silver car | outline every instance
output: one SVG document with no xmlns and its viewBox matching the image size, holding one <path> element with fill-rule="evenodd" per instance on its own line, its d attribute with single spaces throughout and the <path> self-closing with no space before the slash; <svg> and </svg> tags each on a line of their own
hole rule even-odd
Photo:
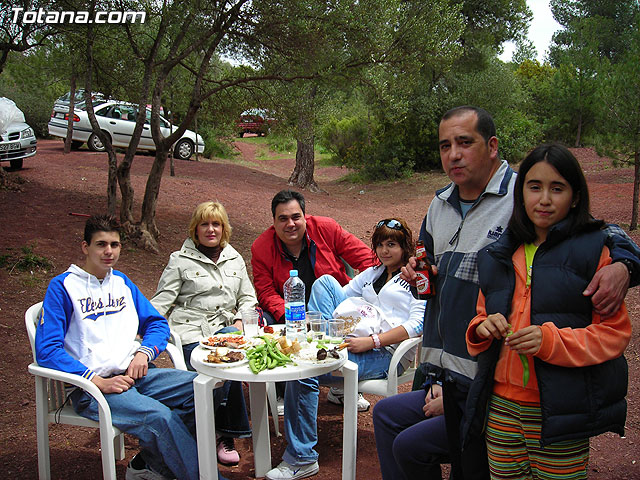
<svg viewBox="0 0 640 480">
<path fill-rule="evenodd" d="M 10 162 L 12 169 L 20 169 L 23 165 L 23 159 L 31 157 L 35 155 L 37 142 L 33 129 L 27 123 L 21 122 L 13 122 L 5 130 L 0 132 L 0 162 Z"/>
<path fill-rule="evenodd" d="M 94 107 L 99 126 L 110 137 L 112 144 L 116 147 L 126 148 L 130 143 L 138 113 L 138 106 L 124 102 L 110 100 Z M 106 149 L 97 135 L 93 132 L 87 113 L 84 109 L 78 108 L 74 112 L 72 141 L 76 147 L 86 142 L 89 149 L 93 151 L 101 152 Z M 189 159 L 197 147 L 198 153 L 202 153 L 205 147 L 203 137 L 190 130 L 186 130 L 183 135 L 174 145 L 174 158 L 185 160 Z M 55 107 L 48 125 L 49 135 L 66 138 L 67 130 L 68 112 L 63 109 Z M 151 111 L 146 107 L 145 112 L 146 119 L 138 147 L 139 150 L 155 151 L 155 145 L 152 138 L 150 126 Z M 162 117 L 160 117 L 162 135 L 166 137 L 173 131 L 177 130 L 176 126 L 170 127 L 170 123 Z"/>
</svg>

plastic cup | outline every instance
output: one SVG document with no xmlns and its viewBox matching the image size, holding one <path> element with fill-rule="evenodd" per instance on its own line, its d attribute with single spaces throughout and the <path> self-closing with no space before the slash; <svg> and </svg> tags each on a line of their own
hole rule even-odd
<svg viewBox="0 0 640 480">
<path fill-rule="evenodd" d="M 243 323 L 244 335 L 248 337 L 254 337 L 259 335 L 258 322 L 259 316 L 256 310 L 245 310 L 241 312 L 242 321 Z"/>
<path fill-rule="evenodd" d="M 344 320 L 340 319 L 329 319 L 328 331 L 329 341 L 331 343 L 342 343 L 345 337 L 345 324 Z"/>
<path fill-rule="evenodd" d="M 317 321 L 322 319 L 322 315 L 321 312 L 317 311 L 307 311 L 306 314 L 307 337 L 307 341 L 310 342 L 312 341 L 313 337 L 311 333 L 311 322 L 313 321 Z"/>
<path fill-rule="evenodd" d="M 328 321 L 324 319 L 320 318 L 319 320 L 310 320 L 310 332 L 312 341 L 323 341 L 327 333 Z"/>
</svg>

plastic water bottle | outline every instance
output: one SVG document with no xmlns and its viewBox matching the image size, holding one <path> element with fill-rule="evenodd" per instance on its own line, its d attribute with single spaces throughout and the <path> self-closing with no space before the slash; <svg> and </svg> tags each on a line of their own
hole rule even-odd
<svg viewBox="0 0 640 480">
<path fill-rule="evenodd" d="M 285 282 L 283 287 L 285 307 L 285 319 L 286 337 L 291 341 L 297 340 L 301 343 L 306 337 L 306 328 L 305 287 L 304 283 L 298 276 L 298 270 L 290 270 L 290 278 Z"/>
</svg>

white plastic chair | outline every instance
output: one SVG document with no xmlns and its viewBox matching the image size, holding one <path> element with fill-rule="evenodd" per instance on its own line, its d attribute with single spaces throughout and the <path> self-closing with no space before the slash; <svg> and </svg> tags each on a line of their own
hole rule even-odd
<svg viewBox="0 0 640 480">
<path fill-rule="evenodd" d="M 124 439 L 123 433 L 112 425 L 110 408 L 103 394 L 94 383 L 77 375 L 39 366 L 36 362 L 35 345 L 35 334 L 42 307 L 42 301 L 28 308 L 25 314 L 25 321 L 34 360 L 28 367 L 28 371 L 35 376 L 36 400 L 36 416 L 38 459 L 38 470 L 40 480 L 50 479 L 50 461 L 48 423 L 54 423 L 99 428 L 102 457 L 103 479 L 116 480 L 115 461 L 125 458 Z M 65 382 L 81 388 L 95 398 L 99 406 L 99 422 L 92 421 L 77 414 L 71 405 L 65 403 L 66 398 L 64 386 Z M 186 370 L 182 352 L 175 344 L 169 343 L 166 349 L 177 369 Z M 178 338 L 171 332 L 172 339 Z"/>
<path fill-rule="evenodd" d="M 417 368 L 416 360 L 404 371 L 402 375 L 397 375 L 397 367 L 401 359 L 410 349 L 420 345 L 422 340 L 422 336 L 407 339 L 401 342 L 392 357 L 389 368 L 389 376 L 385 379 L 363 380 L 358 383 L 358 392 L 363 393 L 372 394 L 387 397 L 394 395 L 398 393 L 398 385 L 412 381 Z"/>
</svg>

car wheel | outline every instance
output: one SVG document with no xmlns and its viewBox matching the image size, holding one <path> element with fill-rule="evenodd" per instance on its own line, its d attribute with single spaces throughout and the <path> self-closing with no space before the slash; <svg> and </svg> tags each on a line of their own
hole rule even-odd
<svg viewBox="0 0 640 480">
<path fill-rule="evenodd" d="M 17 170 L 22 169 L 23 165 L 23 159 L 13 159 L 15 160 L 10 160 L 10 165 L 12 169 Z"/>
<path fill-rule="evenodd" d="M 176 145 L 174 150 L 174 154 L 175 158 L 183 160 L 188 160 L 194 152 L 194 145 L 190 140 L 186 139 L 181 139 Z"/>
<path fill-rule="evenodd" d="M 82 146 L 84 142 L 75 140 L 72 140 L 71 145 L 71 149 L 73 150 L 77 150 Z"/>
<path fill-rule="evenodd" d="M 103 152 L 107 149 L 105 147 L 100 140 L 98 136 L 94 133 L 92 133 L 89 138 L 87 142 L 87 143 L 89 150 L 96 152 Z"/>
</svg>

